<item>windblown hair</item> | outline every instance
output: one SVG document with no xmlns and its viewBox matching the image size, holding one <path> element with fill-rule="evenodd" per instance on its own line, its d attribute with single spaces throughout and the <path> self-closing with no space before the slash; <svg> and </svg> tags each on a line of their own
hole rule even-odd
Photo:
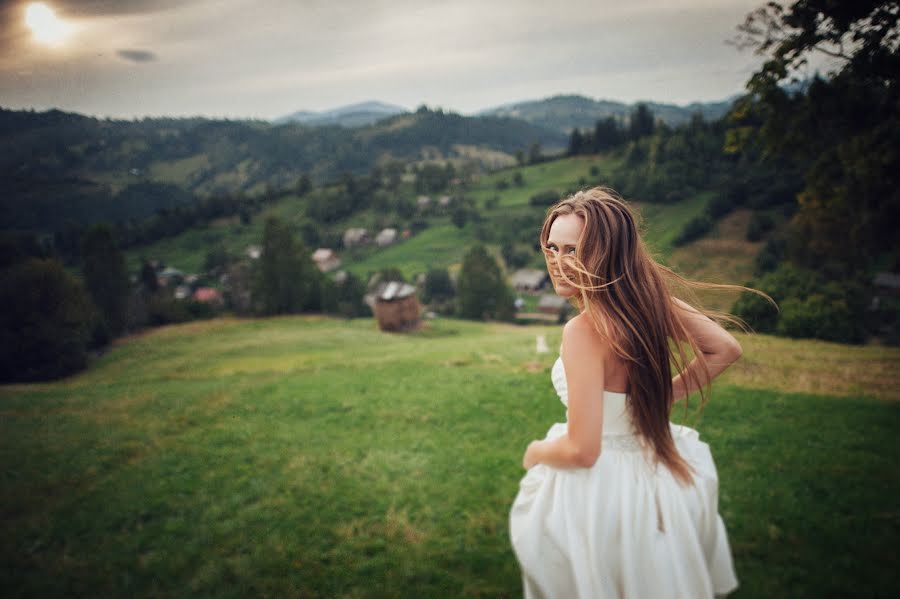
<svg viewBox="0 0 900 599">
<path fill-rule="evenodd" d="M 657 460 L 665 464 L 681 484 L 693 483 L 692 468 L 677 451 L 669 425 L 670 413 L 674 402 L 672 364 L 685 383 L 689 374 L 700 391 L 700 410 L 707 401 L 707 393 L 711 388 L 708 364 L 698 344 L 683 323 L 684 309 L 674 301 L 674 288 L 681 287 L 688 297 L 687 303 L 717 323 L 731 322 L 745 331 L 752 330 L 745 321 L 728 313 L 702 308 L 692 289 L 743 290 L 760 294 L 775 303 L 766 293 L 742 286 L 715 284 L 689 280 L 656 262 L 641 237 L 638 217 L 616 192 L 606 187 L 594 187 L 562 200 L 549 209 L 540 234 L 541 245 L 551 277 L 564 280 L 581 292 L 571 298 L 580 310 L 584 311 L 601 337 L 626 364 L 628 383 L 627 408 L 638 431 L 653 448 Z M 575 214 L 584 219 L 584 228 L 577 242 L 575 255 L 559 256 L 559 264 L 547 246 L 550 229 L 557 216 Z M 705 391 L 698 374 L 689 369 L 684 343 L 689 345 L 705 373 L 710 388 Z"/>
</svg>

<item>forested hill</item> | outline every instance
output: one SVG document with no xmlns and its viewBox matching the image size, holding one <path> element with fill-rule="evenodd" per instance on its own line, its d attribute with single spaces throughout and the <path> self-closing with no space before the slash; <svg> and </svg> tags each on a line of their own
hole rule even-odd
<svg viewBox="0 0 900 599">
<path fill-rule="evenodd" d="M 502 116 L 520 119 L 547 129 L 568 133 L 574 128 L 592 128 L 597 121 L 611 117 L 619 121 L 627 121 L 629 116 L 635 109 L 635 105 L 606 100 L 596 100 L 580 95 L 558 95 L 546 99 L 509 104 L 482 111 L 478 114 L 485 116 Z M 688 123 L 695 114 L 700 113 L 705 120 L 717 120 L 726 114 L 733 102 L 734 97 L 718 102 L 700 103 L 696 102 L 685 106 L 664 103 L 644 102 L 656 118 L 670 126 L 675 127 Z"/>
<path fill-rule="evenodd" d="M 277 188 L 292 185 L 305 173 L 316 182 L 332 181 L 345 172 L 364 173 L 386 157 L 410 161 L 426 157 L 444 158 L 480 150 L 513 154 L 538 144 L 547 151 L 565 147 L 566 136 L 520 120 L 501 117 L 469 117 L 422 108 L 414 113 L 399 115 L 369 126 L 352 129 L 337 127 L 310 127 L 297 124 L 276 125 L 261 121 L 236 121 L 195 118 L 178 119 L 102 120 L 54 110 L 41 113 L 0 109 L 0 182 L 6 192 L 0 203 L 0 229 L 20 228 L 53 230 L 64 220 L 91 222 L 97 215 L 141 218 L 184 198 L 175 188 L 199 195 L 259 191 L 269 186 Z M 173 193 L 142 194 L 140 203 L 123 205 L 132 185 L 170 185 Z"/>
</svg>

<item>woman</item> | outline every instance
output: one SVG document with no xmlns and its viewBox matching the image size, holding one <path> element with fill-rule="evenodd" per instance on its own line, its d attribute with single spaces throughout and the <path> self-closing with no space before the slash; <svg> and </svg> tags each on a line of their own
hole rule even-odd
<svg viewBox="0 0 900 599">
<path fill-rule="evenodd" d="M 741 356 L 741 345 L 708 315 L 746 327 L 742 321 L 724 313 L 699 310 L 670 294 L 669 282 L 697 288 L 747 288 L 739 286 L 706 284 L 687 280 L 654 261 L 643 244 L 632 210 L 611 190 L 603 187 L 577 193 L 550 208 L 539 237 L 557 295 L 572 299 L 581 312 L 564 326 L 560 356 L 552 368 L 551 379 L 566 409 L 567 422 L 553 425 L 543 440 L 531 442 L 522 461 L 527 470 L 510 512 L 510 538 L 522 570 L 525 597 L 570 598 L 700 598 L 729 593 L 737 587 L 726 531 L 717 509 L 718 477 L 709 449 L 695 430 L 668 422 L 672 405 L 698 389 L 705 402 L 703 387 Z M 684 345 L 688 343 L 696 357 L 687 364 Z M 678 374 L 673 379 L 670 365 L 675 364 Z"/>
</svg>

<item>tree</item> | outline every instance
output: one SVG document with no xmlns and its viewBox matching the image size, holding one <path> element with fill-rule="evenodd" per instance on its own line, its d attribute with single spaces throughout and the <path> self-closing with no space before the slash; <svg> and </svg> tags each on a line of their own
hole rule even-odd
<svg viewBox="0 0 900 599">
<path fill-rule="evenodd" d="M 900 160 L 897 140 L 900 129 L 900 100 L 897 77 L 900 72 L 900 53 L 898 49 L 900 8 L 897 2 L 832 2 L 828 0 L 799 0 L 786 8 L 772 2 L 747 15 L 735 44 L 753 48 L 767 60 L 748 82 L 749 96 L 742 101 L 741 137 L 748 143 L 759 142 L 767 154 L 788 156 L 804 166 L 805 187 L 797 196 L 799 207 L 790 224 L 793 243 L 788 251 L 792 260 L 812 268 L 824 268 L 836 278 L 861 270 L 887 252 L 896 260 L 900 254 L 896 243 L 895 224 L 900 218 L 900 193 L 895 166 Z M 825 75 L 798 87 L 798 70 L 815 54 L 829 56 L 832 66 Z M 797 91 L 784 88 L 791 81 Z"/>
<path fill-rule="evenodd" d="M 469 218 L 469 209 L 463 202 L 455 201 L 451 209 L 451 220 L 456 227 L 460 229 L 464 228 Z"/>
<path fill-rule="evenodd" d="M 536 164 L 542 162 L 544 158 L 543 157 L 541 145 L 539 142 L 535 142 L 530 145 L 529 150 L 528 160 L 529 164 Z"/>
<path fill-rule="evenodd" d="M 633 140 L 653 134 L 655 125 L 653 113 L 645 104 L 639 103 L 631 114 L 629 126 L 629 137 Z"/>
<path fill-rule="evenodd" d="M 298 196 L 304 196 L 312 190 L 312 181 L 308 174 L 303 174 L 298 180 L 296 186 L 295 191 Z"/>
<path fill-rule="evenodd" d="M 471 248 L 464 258 L 458 281 L 458 290 L 459 312 L 464 318 L 510 320 L 514 317 L 515 311 L 512 294 L 506 283 L 499 265 L 480 243 Z"/>
<path fill-rule="evenodd" d="M 50 259 L 30 259 L 0 271 L 0 382 L 46 380 L 61 377 L 85 367 L 94 311 L 86 290 L 79 280 L 67 273 L 58 261 Z"/>
<path fill-rule="evenodd" d="M 571 131 L 567 152 L 569 156 L 574 156 L 583 153 L 584 149 L 584 139 L 580 130 L 576 127 Z"/>
<path fill-rule="evenodd" d="M 105 326 L 111 336 L 117 336 L 124 331 L 127 308 L 131 287 L 123 256 L 114 238 L 111 227 L 101 224 L 92 227 L 86 231 L 82 243 L 83 271 L 87 288 L 102 317 Z"/>
<path fill-rule="evenodd" d="M 306 247 L 296 239 L 285 222 L 277 217 L 269 217 L 265 223 L 256 289 L 263 313 L 268 315 L 316 310 L 321 309 L 321 274 L 313 262 Z"/>
<path fill-rule="evenodd" d="M 157 292 L 159 288 L 159 284 L 156 269 L 145 259 L 143 259 L 140 275 L 140 281 L 145 293 L 151 295 Z"/>
<path fill-rule="evenodd" d="M 430 268 L 426 274 L 425 287 L 423 293 L 423 301 L 429 303 L 433 300 L 442 300 L 452 298 L 455 294 L 453 283 L 446 268 Z"/>
</svg>

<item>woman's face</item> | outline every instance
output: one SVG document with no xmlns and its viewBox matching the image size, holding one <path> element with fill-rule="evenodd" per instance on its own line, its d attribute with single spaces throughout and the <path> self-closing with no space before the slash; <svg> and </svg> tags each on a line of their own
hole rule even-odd
<svg viewBox="0 0 900 599">
<path fill-rule="evenodd" d="M 549 272 L 556 294 L 567 299 L 578 293 L 578 289 L 568 283 L 560 276 L 561 258 L 568 256 L 575 257 L 577 242 L 584 227 L 584 219 L 578 215 L 573 213 L 559 216 L 551 224 L 546 247 L 548 251 L 548 262 Z M 574 279 L 574 272 L 569 268 L 566 273 L 570 279 Z"/>
</svg>

